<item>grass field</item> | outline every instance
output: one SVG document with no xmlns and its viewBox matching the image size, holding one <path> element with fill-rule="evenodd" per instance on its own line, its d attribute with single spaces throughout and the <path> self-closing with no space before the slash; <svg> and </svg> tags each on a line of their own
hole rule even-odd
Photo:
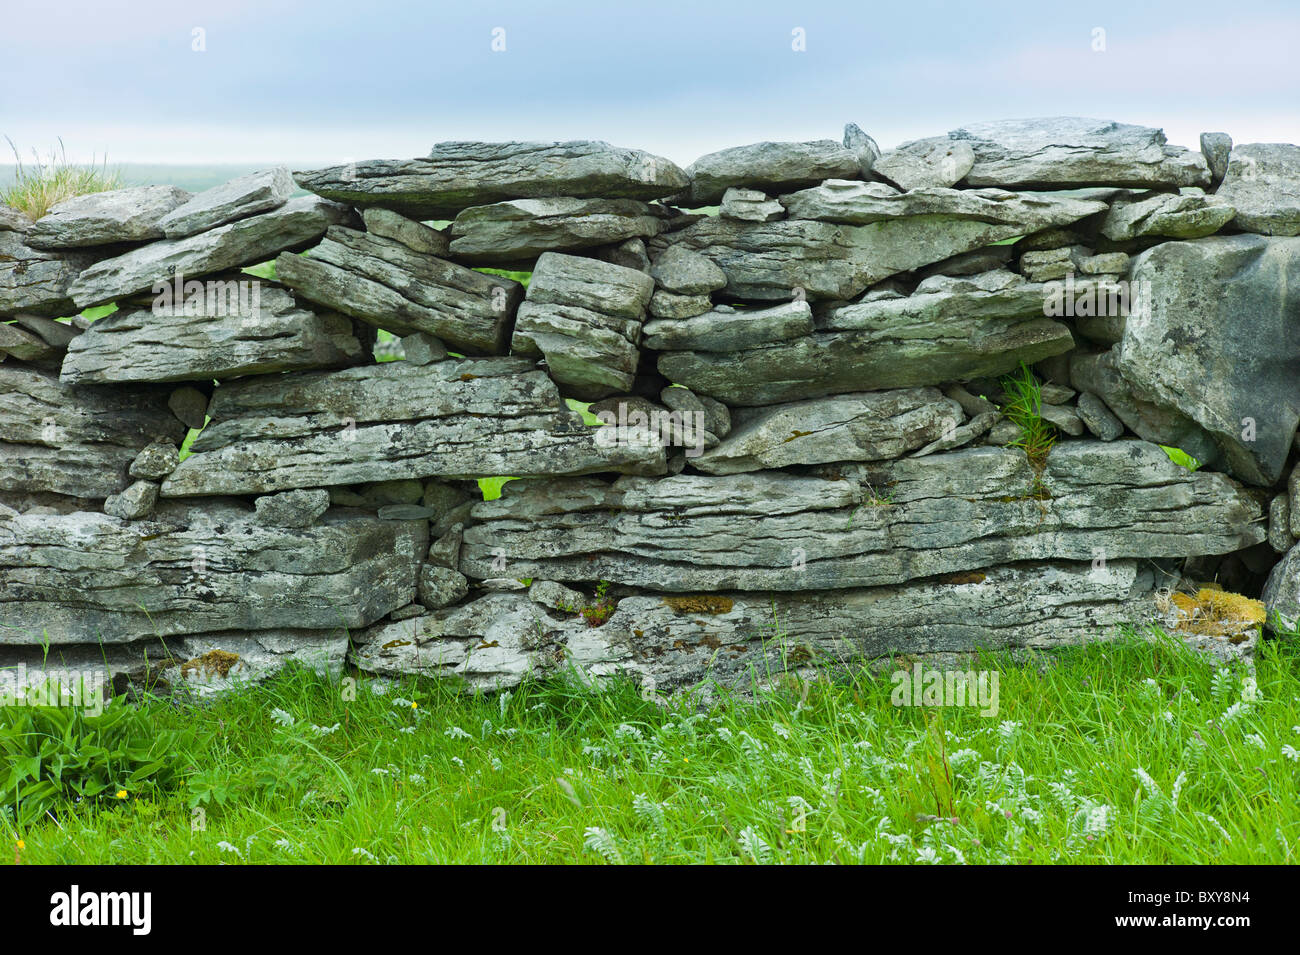
<svg viewBox="0 0 1300 955">
<path fill-rule="evenodd" d="M 1296 862 L 1300 835 L 1300 654 L 1294 644 L 1268 644 L 1255 677 L 1215 670 L 1174 643 L 1154 644 L 1130 638 L 1023 663 L 993 655 L 975 665 L 999 674 L 999 713 L 991 719 L 972 709 L 895 707 L 888 675 L 791 686 L 756 699 L 648 701 L 630 681 L 595 691 L 573 681 L 465 699 L 433 686 L 333 683 L 300 671 L 202 707 L 149 704 L 143 717 L 175 752 L 175 775 L 165 784 L 113 780 L 102 793 L 76 803 L 60 798 L 43 817 L 18 830 L 10 812 L 0 820 L 17 860 L 27 863 L 513 862 L 1174 863 Z M 19 709 L 0 709 L 0 725 L 12 733 Z"/>
</svg>

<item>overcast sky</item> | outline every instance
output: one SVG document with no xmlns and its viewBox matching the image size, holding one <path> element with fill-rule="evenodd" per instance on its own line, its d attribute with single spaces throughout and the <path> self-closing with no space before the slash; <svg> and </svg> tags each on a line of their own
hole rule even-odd
<svg viewBox="0 0 1300 955">
<path fill-rule="evenodd" d="M 1081 114 L 1165 128 L 1170 142 L 1195 147 L 1201 130 L 1224 130 L 1238 142 L 1300 140 L 1300 2 L 1023 2 L 1019 0 L 868 2 L 661 0 L 652 3 L 580 2 L 401 2 L 397 0 L 226 0 L 188 3 L 183 0 L 4 0 L 0 38 L 0 130 L 24 151 L 47 150 L 61 136 L 72 158 L 107 155 L 111 162 L 285 162 L 300 168 L 346 160 L 422 156 L 438 140 L 598 139 L 657 152 L 685 165 L 705 151 L 762 140 L 839 139 L 845 121 L 857 122 L 884 147 L 986 119 Z"/>
</svg>

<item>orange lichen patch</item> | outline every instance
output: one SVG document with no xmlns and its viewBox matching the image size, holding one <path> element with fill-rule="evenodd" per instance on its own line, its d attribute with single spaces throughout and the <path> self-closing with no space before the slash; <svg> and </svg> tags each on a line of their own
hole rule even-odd
<svg viewBox="0 0 1300 955">
<path fill-rule="evenodd" d="M 1193 634 L 1245 639 L 1244 633 L 1265 623 L 1267 610 L 1261 601 L 1207 586 L 1200 589 L 1195 596 L 1179 593 L 1170 594 L 1170 601 L 1178 612 L 1177 629 Z"/>
<path fill-rule="evenodd" d="M 211 676 L 215 674 L 222 678 L 226 678 L 232 668 L 240 659 L 238 654 L 218 649 L 214 649 L 205 654 L 194 658 L 182 664 L 181 671 L 182 677 L 187 677 L 192 671 L 201 671 L 204 676 Z"/>
<path fill-rule="evenodd" d="M 730 598 L 714 595 L 695 595 L 679 597 L 664 597 L 663 602 L 675 611 L 678 616 L 689 613 L 705 613 L 715 615 L 729 612 L 733 607 L 733 602 Z"/>
</svg>

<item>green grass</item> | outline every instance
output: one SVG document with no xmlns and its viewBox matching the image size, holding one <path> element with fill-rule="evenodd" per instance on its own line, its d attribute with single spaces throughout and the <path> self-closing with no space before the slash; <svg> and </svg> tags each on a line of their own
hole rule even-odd
<svg viewBox="0 0 1300 955">
<path fill-rule="evenodd" d="M 6 138 L 15 157 L 13 181 L 0 190 L 0 202 L 20 210 L 33 220 L 43 217 L 54 205 L 76 196 L 120 188 L 123 183 L 120 171 L 108 168 L 106 163 L 75 164 L 69 163 L 61 139 L 57 151 L 53 151 L 44 159 L 33 150 L 33 163 L 25 163 L 13 141 Z"/>
<path fill-rule="evenodd" d="M 50 816 L 20 830 L 0 816 L 0 833 L 27 863 L 746 862 L 1194 863 L 1295 862 L 1300 841 L 1300 655 L 1294 643 L 1265 646 L 1254 687 L 1240 673 L 1216 672 L 1180 647 L 1129 641 L 1061 651 L 1040 663 L 991 657 L 977 665 L 1000 673 L 1000 712 L 992 719 L 965 708 L 894 708 L 889 678 L 868 676 L 763 694 L 757 702 L 722 697 L 710 706 L 647 701 L 631 682 L 596 690 L 558 681 L 496 696 L 457 697 L 437 687 L 395 686 L 380 696 L 363 680 L 350 701 L 345 687 L 300 671 L 200 708 L 149 705 L 160 732 L 184 728 L 200 743 L 185 751 L 171 787 L 137 790 L 111 779 L 114 794 L 62 805 Z"/>
<path fill-rule="evenodd" d="M 1009 400 L 1001 409 L 1005 417 L 1018 427 L 1020 434 L 1011 446 L 1020 447 L 1037 470 L 1041 471 L 1057 437 L 1056 428 L 1041 416 L 1042 401 L 1041 386 L 1030 369 L 1022 361 L 1019 370 L 1002 378 L 1001 384 Z"/>
</svg>

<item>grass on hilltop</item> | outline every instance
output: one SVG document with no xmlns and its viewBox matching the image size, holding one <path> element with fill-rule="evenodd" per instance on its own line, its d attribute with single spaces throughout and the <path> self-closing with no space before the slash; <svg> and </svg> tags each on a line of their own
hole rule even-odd
<svg viewBox="0 0 1300 955">
<path fill-rule="evenodd" d="M 597 690 L 561 681 L 465 698 L 435 686 L 334 683 L 301 670 L 201 707 L 147 704 L 149 725 L 181 741 L 174 775 L 164 785 L 115 779 L 96 797 L 63 803 L 22 829 L 0 814 L 0 835 L 23 863 L 395 863 L 431 862 L 792 863 L 1294 863 L 1300 841 L 1300 653 L 1294 643 L 1271 642 L 1262 649 L 1257 676 L 1213 668 L 1173 642 L 1150 643 L 1130 638 L 1067 650 L 1026 663 L 995 654 L 975 665 L 1000 675 L 999 712 L 990 719 L 971 709 L 894 707 L 889 677 L 868 675 L 759 693 L 757 702 L 720 695 L 708 706 L 649 700 L 629 681 Z M 14 723 L 16 708 L 0 709 L 0 727 Z"/>
<path fill-rule="evenodd" d="M 63 201 L 80 195 L 122 188 L 123 182 L 120 171 L 108 168 L 106 161 L 100 163 L 76 164 L 69 162 L 61 138 L 57 152 L 53 151 L 44 159 L 33 150 L 33 163 L 25 163 L 13 141 L 6 137 L 15 158 L 14 182 L 0 191 L 0 202 L 20 210 L 32 220 L 40 219 L 54 206 Z"/>
</svg>

